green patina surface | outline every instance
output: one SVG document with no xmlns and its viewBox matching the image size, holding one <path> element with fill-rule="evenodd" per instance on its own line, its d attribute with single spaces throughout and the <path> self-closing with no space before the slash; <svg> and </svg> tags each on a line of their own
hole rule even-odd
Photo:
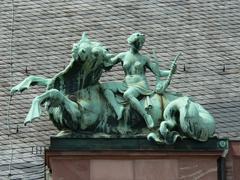
<svg viewBox="0 0 240 180">
<path fill-rule="evenodd" d="M 54 125 L 60 130 L 59 136 L 74 135 L 97 137 L 140 137 L 144 136 L 151 140 L 161 143 L 173 144 L 178 138 L 188 137 L 200 141 L 206 141 L 213 136 L 215 129 L 215 122 L 212 116 L 199 104 L 193 101 L 189 98 L 180 94 L 168 91 L 167 88 L 170 84 L 173 75 L 177 68 L 176 63 L 180 54 L 175 57 L 169 70 L 160 70 L 156 58 L 152 59 L 149 57 L 140 53 L 146 37 L 140 33 L 134 33 L 128 38 L 129 50 L 118 54 L 114 54 L 108 51 L 101 43 L 90 41 L 85 33 L 83 33 L 81 40 L 73 46 L 72 53 L 72 58 L 69 64 L 65 69 L 50 79 L 36 76 L 30 76 L 20 83 L 12 88 L 11 93 L 21 92 L 34 85 L 46 86 L 46 92 L 41 95 L 34 98 L 32 105 L 25 120 L 25 124 L 41 116 L 41 105 L 44 104 Z M 103 72 L 109 70 L 117 63 L 121 63 L 125 76 L 124 81 L 100 83 L 99 80 Z M 154 91 L 149 88 L 145 72 L 147 68 L 156 76 L 156 87 Z M 165 81 L 161 77 L 168 77 Z"/>
</svg>

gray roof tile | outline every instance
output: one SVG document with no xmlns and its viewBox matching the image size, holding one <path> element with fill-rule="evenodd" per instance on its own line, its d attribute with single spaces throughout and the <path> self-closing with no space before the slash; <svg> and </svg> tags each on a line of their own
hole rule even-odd
<svg viewBox="0 0 240 180">
<path fill-rule="evenodd" d="M 126 39 L 131 32 L 140 31 L 145 33 L 147 37 L 143 52 L 150 54 L 155 49 L 161 69 L 169 68 L 172 59 L 180 50 L 184 53 L 178 63 L 178 72 L 175 76 L 170 89 L 192 97 L 212 113 L 217 122 L 217 134 L 221 137 L 225 136 L 235 139 L 240 137 L 240 58 L 240 8 L 238 0 L 185 1 L 169 0 L 160 1 L 156 0 L 146 1 L 142 0 L 96 1 L 89 0 L 73 1 L 55 0 L 51 1 L 47 0 L 34 1 L 28 0 L 14 0 L 14 12 L 13 57 L 13 79 L 10 78 L 10 54 L 12 15 L 12 5 L 10 0 L 1 1 L 0 12 L 0 131 L 0 167 L 0 177 L 8 177 L 8 165 L 11 153 L 7 134 L 8 134 L 7 112 L 10 86 L 19 82 L 30 74 L 51 77 L 65 67 L 70 60 L 70 55 L 72 44 L 78 41 L 83 31 L 87 31 L 92 39 L 102 42 L 114 52 L 126 51 L 127 47 Z M 18 127 L 18 133 L 9 136 L 13 143 L 13 154 L 12 179 L 43 179 L 44 166 L 42 157 L 32 153 L 32 146 L 49 146 L 49 136 L 58 133 L 48 119 L 46 114 L 34 123 L 26 127 L 22 124 L 29 108 L 31 101 L 36 95 L 44 91 L 43 88 L 34 87 L 20 95 L 13 97 L 10 109 L 10 115 L 9 119 L 11 132 L 16 133 Z M 123 74 L 120 66 L 115 66 L 113 70 L 104 74 L 100 81 L 122 80 Z M 153 89 L 154 81 L 152 75 L 148 72 L 147 76 Z"/>
</svg>

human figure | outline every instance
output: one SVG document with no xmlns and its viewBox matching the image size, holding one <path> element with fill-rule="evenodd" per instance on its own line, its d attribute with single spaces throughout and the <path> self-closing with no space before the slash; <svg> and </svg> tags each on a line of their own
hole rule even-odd
<svg viewBox="0 0 240 180">
<path fill-rule="evenodd" d="M 104 84 L 103 87 L 105 96 L 115 111 L 118 117 L 118 120 L 121 119 L 123 110 L 124 110 L 123 106 L 117 103 L 114 93 L 118 92 L 122 92 L 125 99 L 129 102 L 131 107 L 135 109 L 144 119 L 148 127 L 151 128 L 155 125 L 152 118 L 146 111 L 137 98 L 141 95 L 150 95 L 154 92 L 150 90 L 146 79 L 145 72 L 146 68 L 150 69 L 156 77 L 157 82 L 159 82 L 161 76 L 168 76 L 171 71 L 160 71 L 159 68 L 158 63 L 149 61 L 149 58 L 139 53 L 139 51 L 142 47 L 145 41 L 145 36 L 140 33 L 135 33 L 129 36 L 128 41 L 130 48 L 127 52 L 120 53 L 111 59 L 110 62 L 113 65 L 121 62 L 123 69 L 125 73 L 125 78 L 123 83 L 113 82 Z"/>
</svg>

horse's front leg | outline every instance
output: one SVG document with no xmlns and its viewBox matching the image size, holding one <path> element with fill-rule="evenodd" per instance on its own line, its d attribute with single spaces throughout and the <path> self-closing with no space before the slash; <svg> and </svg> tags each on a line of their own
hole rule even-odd
<svg viewBox="0 0 240 180">
<path fill-rule="evenodd" d="M 11 93 L 12 95 L 16 93 L 17 92 L 22 92 L 27 89 L 31 86 L 36 85 L 45 86 L 46 88 L 51 81 L 51 79 L 47 79 L 42 77 L 36 76 L 31 76 L 33 75 L 29 76 L 20 83 L 12 88 L 11 91 Z"/>
<path fill-rule="evenodd" d="M 159 129 L 160 133 L 165 140 L 166 143 L 168 144 L 172 144 L 176 142 L 177 138 L 181 137 L 180 136 L 179 132 L 172 130 L 175 126 L 176 128 L 176 121 L 174 120 L 169 120 L 161 122 L 160 127 Z"/>
<path fill-rule="evenodd" d="M 173 130 L 177 125 L 178 118 L 179 115 L 178 110 L 175 105 L 174 103 L 169 103 L 164 111 L 163 118 L 164 116 L 164 121 L 161 122 L 160 125 L 159 131 L 162 136 L 165 140 L 165 142 L 169 144 L 173 144 L 177 139 L 179 137 L 180 137 L 179 133 L 177 131 Z"/>
<path fill-rule="evenodd" d="M 36 118 L 40 117 L 41 113 L 41 104 L 45 103 L 47 100 L 51 100 L 53 101 L 53 97 L 55 97 L 54 100 L 58 99 L 58 101 L 54 101 L 54 105 L 59 105 L 63 98 L 62 96 L 63 96 L 59 91 L 55 89 L 50 89 L 52 90 L 47 91 L 41 95 L 36 97 L 33 99 L 31 107 L 24 122 L 24 124 L 28 124 L 26 123 L 31 122 Z"/>
<path fill-rule="evenodd" d="M 73 121 L 77 121 L 80 116 L 80 112 L 76 103 L 70 100 L 66 97 L 60 92 L 56 89 L 51 89 L 39 96 L 35 97 L 33 101 L 32 100 L 32 104 L 27 116 L 24 122 L 24 124 L 26 124 L 30 122 L 36 118 L 40 117 L 41 113 L 41 104 L 43 104 L 47 101 L 51 102 L 50 103 L 50 106 L 55 107 L 61 106 L 63 108 L 69 113 L 72 118 Z"/>
</svg>

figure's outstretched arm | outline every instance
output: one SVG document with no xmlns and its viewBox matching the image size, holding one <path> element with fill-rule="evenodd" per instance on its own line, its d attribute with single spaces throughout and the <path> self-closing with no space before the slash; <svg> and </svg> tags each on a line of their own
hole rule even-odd
<svg viewBox="0 0 240 180">
<path fill-rule="evenodd" d="M 160 70 L 160 68 L 158 62 L 156 60 L 152 61 L 151 62 L 148 58 L 147 60 L 147 66 L 152 72 L 155 75 L 156 79 L 156 91 L 160 93 L 163 93 L 161 92 L 165 91 L 166 87 L 169 85 L 168 81 L 163 81 L 159 78 L 164 77 L 170 77 L 171 73 L 175 73 L 176 69 L 176 66 L 175 68 L 174 66 L 175 69 L 167 70 Z"/>
<path fill-rule="evenodd" d="M 169 85 L 171 81 L 172 77 L 172 75 L 176 73 L 177 68 L 177 64 L 176 63 L 178 59 L 181 54 L 180 52 L 173 60 L 170 70 L 167 76 L 167 80 L 166 80 L 162 82 L 158 79 L 156 79 L 160 81 L 157 81 L 156 87 L 156 91 L 159 93 L 163 93 Z"/>
<path fill-rule="evenodd" d="M 160 70 L 160 68 L 158 62 L 155 60 L 149 61 L 151 60 L 147 59 L 147 67 L 152 71 L 155 76 L 156 76 L 157 80 L 161 77 L 165 77 L 170 76 L 168 75 L 172 72 L 169 70 Z"/>
<path fill-rule="evenodd" d="M 169 72 L 167 71 L 160 71 L 160 69 L 159 65 L 157 61 L 150 61 L 148 58 L 147 60 L 147 64 L 146 64 L 150 71 L 155 75 L 156 79 L 157 83 L 158 82 L 160 81 L 160 77 L 167 76 L 168 76 Z"/>
<path fill-rule="evenodd" d="M 47 87 L 51 81 L 51 79 L 47 79 L 42 77 L 36 76 L 31 76 L 33 75 L 29 76 L 20 83 L 12 88 L 11 91 L 12 96 L 14 94 L 17 92 L 22 92 L 27 89 L 31 86 L 37 85 Z"/>
<path fill-rule="evenodd" d="M 107 59 L 108 60 L 104 61 L 104 66 L 106 70 L 110 70 L 113 66 L 121 61 L 124 55 L 124 53 L 121 53 L 115 56 L 112 54 L 107 55 Z"/>
</svg>

